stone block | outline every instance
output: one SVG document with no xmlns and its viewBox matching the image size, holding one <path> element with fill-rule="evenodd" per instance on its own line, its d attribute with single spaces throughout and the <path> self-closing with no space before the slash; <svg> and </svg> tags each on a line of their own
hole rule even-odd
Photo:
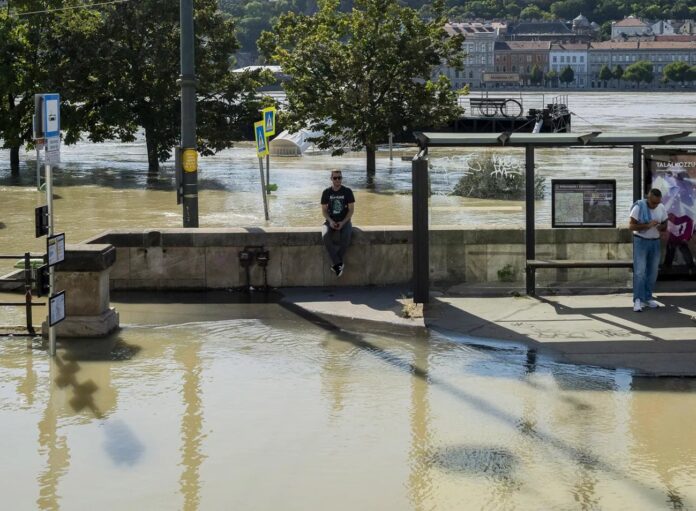
<svg viewBox="0 0 696 511">
<path fill-rule="evenodd" d="M 519 280 L 520 275 L 524 276 L 526 262 L 524 246 L 518 244 L 514 245 L 508 245 L 500 244 L 498 245 L 488 245 L 487 256 L 487 269 L 486 278 L 488 282 L 500 282 L 498 271 L 511 271 L 515 276 L 515 280 Z"/>
<path fill-rule="evenodd" d="M 127 279 L 130 275 L 130 248 L 126 247 L 116 248 L 116 256 L 115 261 L 110 273 L 110 279 L 114 280 L 117 279 Z"/>
<path fill-rule="evenodd" d="M 477 283 L 486 282 L 487 276 L 487 268 L 488 264 L 487 259 L 487 245 L 469 244 L 465 246 L 465 280 L 468 282 Z"/>
<path fill-rule="evenodd" d="M 369 245 L 359 245 L 351 244 L 347 251 L 344 259 L 346 267 L 344 272 L 339 279 L 333 272 L 329 271 L 325 278 L 326 285 L 353 286 L 363 286 L 371 284 L 370 267 L 374 258 L 372 257 L 373 247 Z M 326 261 L 325 265 L 328 269 L 328 256 L 324 256 Z"/>
<path fill-rule="evenodd" d="M 108 309 L 110 301 L 109 286 L 109 270 L 104 270 L 97 272 L 56 272 L 56 289 L 66 291 L 66 316 L 80 316 L 99 315 Z"/>
<path fill-rule="evenodd" d="M 408 244 L 394 244 L 392 245 L 375 245 L 371 247 L 371 256 L 370 261 L 366 268 L 369 278 L 369 283 L 373 285 L 380 285 L 406 283 L 411 282 L 413 271 L 412 245 Z"/>
<path fill-rule="evenodd" d="M 281 286 L 287 287 L 298 286 L 323 286 L 325 281 L 324 271 L 329 266 L 328 257 L 325 253 L 325 248 L 321 245 L 308 246 L 294 247 L 296 246 L 281 247 L 281 269 L 282 275 Z"/>
<path fill-rule="evenodd" d="M 84 338 L 103 337 L 111 333 L 119 328 L 119 314 L 114 308 L 110 308 L 99 315 L 75 316 L 66 316 L 65 320 L 56 325 L 56 337 L 61 338 Z M 43 337 L 48 337 L 48 325 L 45 320 L 42 324 L 42 333 Z"/>
<path fill-rule="evenodd" d="M 130 254 L 130 279 L 205 279 L 205 252 L 204 248 L 184 247 L 152 247 L 150 248 L 134 248 Z"/>
<path fill-rule="evenodd" d="M 205 247 L 205 275 L 206 287 L 210 289 L 220 289 L 237 287 L 242 285 L 242 281 L 238 257 L 241 247 Z"/>
<path fill-rule="evenodd" d="M 448 245 L 447 250 L 445 263 L 446 267 L 446 279 L 448 282 L 457 283 L 462 282 L 466 280 L 466 247 L 462 244 L 457 245 Z"/>
<path fill-rule="evenodd" d="M 429 251 L 429 273 L 430 279 L 434 282 L 441 282 L 446 280 L 447 276 L 447 253 L 449 246 L 444 244 L 435 244 L 431 243 Z"/>
</svg>

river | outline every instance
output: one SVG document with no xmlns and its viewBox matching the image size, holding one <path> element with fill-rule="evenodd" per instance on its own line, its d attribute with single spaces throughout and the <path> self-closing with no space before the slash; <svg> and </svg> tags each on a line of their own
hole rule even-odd
<svg viewBox="0 0 696 511">
<path fill-rule="evenodd" d="M 401 147 L 391 162 L 385 147 L 378 153 L 376 185 L 371 189 L 366 183 L 364 154 L 354 153 L 339 157 L 324 155 L 271 159 L 271 181 L 279 186 L 270 198 L 270 222 L 264 220 L 260 189 L 258 161 L 252 143 L 239 143 L 234 148 L 200 159 L 199 186 L 200 227 L 265 226 L 312 226 L 321 224 L 319 201 L 320 191 L 330 183 L 328 169 L 337 168 L 344 172 L 344 184 L 353 188 L 356 196 L 355 225 L 402 225 L 411 223 L 411 162 L 401 160 L 399 154 L 413 155 L 416 147 Z M 66 232 L 68 242 L 76 242 L 108 229 L 131 228 L 182 227 L 182 212 L 173 195 L 173 162 L 165 163 L 159 180 L 148 184 L 145 144 L 141 139 L 133 143 L 78 144 L 62 147 L 62 164 L 55 172 L 56 230 Z M 573 115 L 573 131 L 654 132 L 674 132 L 693 129 L 696 116 L 696 98 L 690 93 L 630 93 L 570 92 L 568 103 Z M 431 150 L 431 181 L 433 196 L 430 205 L 431 225 L 504 227 L 524 225 L 523 202 L 483 200 L 448 195 L 467 167 L 467 159 L 478 152 L 459 149 Z M 550 178 L 600 177 L 616 179 L 618 195 L 617 218 L 620 223 L 632 198 L 631 150 L 625 149 L 574 148 L 537 150 L 537 173 L 546 179 L 546 199 L 537 204 L 537 222 L 539 226 L 550 226 Z M 22 153 L 21 178 L 17 181 L 10 177 L 8 151 L 0 150 L 0 253 L 42 250 L 44 241 L 35 239 L 33 233 L 33 208 L 45 203 L 45 195 L 35 190 L 35 155 Z M 522 169 L 525 154 L 519 149 L 508 149 L 502 152 Z M 524 94 L 524 109 L 542 106 L 541 94 Z"/>
</svg>

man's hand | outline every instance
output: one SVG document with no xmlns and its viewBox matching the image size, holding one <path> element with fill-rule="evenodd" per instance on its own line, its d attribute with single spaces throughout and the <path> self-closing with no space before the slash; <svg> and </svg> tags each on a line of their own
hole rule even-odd
<svg viewBox="0 0 696 511">
<path fill-rule="evenodd" d="M 337 222 L 331 221 L 331 227 L 335 230 L 340 230 L 340 229 L 342 226 L 342 222 Z"/>
<path fill-rule="evenodd" d="M 649 228 L 657 226 L 661 223 L 656 220 L 651 220 L 648 224 Z"/>
</svg>

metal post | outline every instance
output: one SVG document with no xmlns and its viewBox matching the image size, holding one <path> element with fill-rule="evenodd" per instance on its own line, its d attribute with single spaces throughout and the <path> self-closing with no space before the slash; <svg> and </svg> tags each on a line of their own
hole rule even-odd
<svg viewBox="0 0 696 511">
<path fill-rule="evenodd" d="M 54 224 L 52 178 L 52 170 L 50 164 L 46 164 L 45 167 L 46 189 L 48 212 L 48 235 L 49 237 L 54 235 Z M 56 350 L 56 336 L 55 327 L 49 325 L 49 353 L 51 356 L 55 356 Z M 54 266 L 49 266 L 49 297 L 55 293 L 55 270 Z M 49 308 L 50 306 L 50 297 L 49 299 Z"/>
<path fill-rule="evenodd" d="M 389 132 L 389 160 L 392 161 L 393 159 L 393 133 L 391 132 Z"/>
<path fill-rule="evenodd" d="M 412 165 L 412 215 L 413 247 L 413 302 L 418 303 L 427 303 L 429 299 L 429 241 L 428 218 L 428 158 L 424 155 L 413 160 Z"/>
<path fill-rule="evenodd" d="M 260 173 L 260 177 L 262 193 L 264 208 L 265 218 L 267 222 L 269 218 L 268 204 L 266 194 L 266 187 L 264 182 L 264 178 L 263 159 L 262 157 L 259 158 Z"/>
<path fill-rule="evenodd" d="M 271 193 L 270 188 L 270 156 L 268 153 L 266 156 L 266 193 L 269 194 Z"/>
<path fill-rule="evenodd" d="M 25 280 L 25 293 L 26 315 L 26 320 L 27 330 L 29 334 L 36 334 L 33 327 L 32 306 L 32 296 L 31 292 L 32 282 L 32 271 L 31 266 L 30 253 L 26 252 L 24 256 L 24 262 L 25 270 L 24 274 Z"/>
<path fill-rule="evenodd" d="M 535 196 L 534 147 L 528 144 L 525 148 L 525 186 L 526 192 L 525 197 L 526 208 L 525 212 L 526 220 L 525 238 L 526 248 L 526 260 L 532 260 L 536 258 L 535 253 Z M 535 269 L 530 267 L 525 264 L 526 270 L 526 293 L 529 295 L 535 295 Z"/>
<path fill-rule="evenodd" d="M 180 0 L 180 49 L 181 71 L 180 79 L 181 93 L 181 146 L 183 151 L 197 149 L 196 138 L 196 82 L 194 62 L 194 34 L 193 11 L 193 0 Z M 183 227 L 199 227 L 198 214 L 197 165 L 195 161 L 192 166 L 183 172 Z"/>
<path fill-rule="evenodd" d="M 633 147 L 633 202 L 639 200 L 643 197 L 642 178 L 642 146 L 636 143 Z"/>
<path fill-rule="evenodd" d="M 40 190 L 41 183 L 40 168 L 40 150 L 37 142 L 36 151 L 36 159 L 37 157 L 36 166 L 36 174 L 37 186 L 37 190 Z"/>
</svg>

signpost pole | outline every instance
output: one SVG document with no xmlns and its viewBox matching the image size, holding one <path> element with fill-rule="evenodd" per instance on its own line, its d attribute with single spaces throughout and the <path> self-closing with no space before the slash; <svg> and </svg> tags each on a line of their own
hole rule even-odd
<svg viewBox="0 0 696 511">
<path fill-rule="evenodd" d="M 270 186 L 269 188 L 270 182 L 270 154 L 266 154 L 266 193 L 269 194 L 271 193 Z"/>
<path fill-rule="evenodd" d="M 40 170 L 40 149 L 38 144 L 37 142 L 36 151 L 36 159 L 37 157 L 36 166 L 36 174 L 37 190 L 40 190 L 41 183 Z"/>
<path fill-rule="evenodd" d="M 266 194 L 266 186 L 264 176 L 263 162 L 263 158 L 259 156 L 260 176 L 262 191 L 262 197 L 263 199 L 265 218 L 267 222 L 269 218 L 268 204 Z"/>
<path fill-rule="evenodd" d="M 53 201 L 52 178 L 52 171 L 50 163 L 45 165 L 46 185 L 46 190 L 48 210 L 48 236 L 50 237 L 54 235 L 54 224 Z M 50 325 L 50 319 L 49 322 L 49 356 L 55 356 L 56 350 L 56 336 L 55 327 Z M 53 296 L 55 292 L 55 269 L 52 264 L 49 268 L 49 296 Z"/>
<path fill-rule="evenodd" d="M 393 134 L 390 130 L 389 135 L 389 160 L 392 161 L 393 159 Z"/>
</svg>

